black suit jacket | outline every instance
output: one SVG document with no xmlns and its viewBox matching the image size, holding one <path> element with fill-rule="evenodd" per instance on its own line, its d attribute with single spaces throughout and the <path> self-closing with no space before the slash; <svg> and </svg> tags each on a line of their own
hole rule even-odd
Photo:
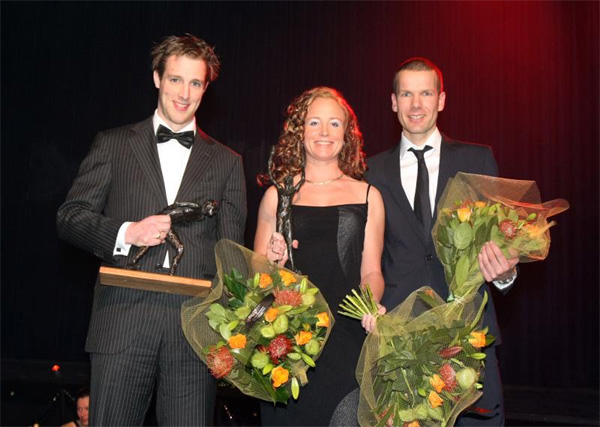
<svg viewBox="0 0 600 427">
<path fill-rule="evenodd" d="M 422 286 L 430 286 L 445 300 L 448 295 L 448 287 L 446 283 L 443 268 L 437 257 L 430 232 L 424 233 L 421 224 L 416 217 L 401 184 L 399 152 L 400 144 L 393 148 L 368 159 L 368 181 L 379 189 L 383 198 L 386 212 L 385 241 L 382 259 L 382 268 L 386 284 L 382 302 L 389 310 L 401 303 L 411 293 Z M 448 179 L 460 172 L 497 176 L 497 165 L 490 147 L 455 141 L 443 136 L 441 146 L 439 174 L 433 219 L 437 218 L 437 204 L 445 188 Z M 490 333 L 497 337 L 497 344 L 501 341 L 493 302 L 488 284 L 481 288 L 487 290 L 490 297 L 484 316 L 484 325 L 490 326 Z"/>
<path fill-rule="evenodd" d="M 128 256 L 112 256 L 119 228 L 124 221 L 138 221 L 156 212 L 168 205 L 152 122 L 150 118 L 142 122 L 99 133 L 81 167 L 65 202 L 58 210 L 57 226 L 60 237 L 81 248 L 103 259 L 105 264 L 124 268 L 138 249 L 132 246 Z M 242 161 L 239 155 L 210 137 L 198 129 L 195 140 L 177 196 L 176 201 L 202 203 L 212 198 L 219 203 L 219 211 L 215 217 L 177 226 L 177 231 L 185 247 L 185 252 L 178 266 L 177 275 L 196 278 L 211 277 L 216 273 L 214 246 L 219 239 L 226 238 L 242 244 L 246 217 L 246 193 Z M 97 281 L 86 349 L 90 352 L 115 353 L 127 347 L 144 326 L 144 316 L 151 311 L 164 310 L 175 313 L 187 297 L 100 285 Z M 142 270 L 155 271 L 156 264 L 163 264 L 167 249 L 173 257 L 172 247 L 168 243 L 151 248 L 138 264 Z"/>
</svg>

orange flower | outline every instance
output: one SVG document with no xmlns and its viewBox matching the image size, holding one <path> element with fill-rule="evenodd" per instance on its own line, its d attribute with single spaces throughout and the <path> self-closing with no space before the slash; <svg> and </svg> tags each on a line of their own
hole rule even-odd
<svg viewBox="0 0 600 427">
<path fill-rule="evenodd" d="M 266 321 L 269 322 L 273 322 L 277 317 L 279 313 L 279 310 L 276 308 L 272 308 L 268 309 L 264 316 Z"/>
<path fill-rule="evenodd" d="M 285 286 L 289 286 L 291 284 L 296 282 L 296 278 L 293 274 L 289 272 L 284 270 L 279 270 L 279 274 Z"/>
<path fill-rule="evenodd" d="M 265 273 L 261 273 L 260 276 L 259 282 L 259 286 L 262 290 L 263 289 L 267 287 L 273 283 L 273 281 L 270 275 Z"/>
<path fill-rule="evenodd" d="M 271 378 L 273 382 L 273 387 L 276 388 L 280 387 L 280 386 L 288 381 L 289 377 L 289 371 L 281 366 L 277 366 L 279 367 L 274 368 L 271 373 Z"/>
<path fill-rule="evenodd" d="M 427 289 L 423 292 L 427 295 L 431 297 L 434 297 L 434 291 L 431 289 Z"/>
<path fill-rule="evenodd" d="M 446 384 L 444 382 L 438 374 L 434 374 L 429 380 L 430 383 L 437 393 L 440 393 L 444 388 Z"/>
<path fill-rule="evenodd" d="M 330 323 L 328 313 L 326 312 L 322 312 L 317 314 L 318 322 L 316 323 L 316 327 L 317 326 L 329 327 Z"/>
<path fill-rule="evenodd" d="M 236 334 L 238 335 L 231 336 L 229 340 L 229 345 L 232 349 L 245 348 L 247 340 L 245 335 L 243 334 Z"/>
<path fill-rule="evenodd" d="M 420 425 L 418 421 L 416 420 L 411 422 L 407 424 L 406 423 L 406 427 L 420 427 Z"/>
<path fill-rule="evenodd" d="M 300 331 L 295 337 L 296 343 L 299 345 L 303 345 L 310 341 L 312 338 L 312 333 L 307 331 Z"/>
<path fill-rule="evenodd" d="M 486 338 L 484 333 L 480 331 L 474 331 L 470 333 L 470 337 L 468 340 L 471 345 L 476 348 L 481 348 L 485 346 L 486 342 Z"/>
<path fill-rule="evenodd" d="M 469 220 L 472 212 L 470 208 L 468 207 L 464 207 L 457 209 L 457 214 L 460 221 L 461 222 L 465 222 Z"/>
<path fill-rule="evenodd" d="M 475 207 L 478 208 L 484 208 L 486 205 L 486 203 L 482 201 L 479 201 L 475 202 Z"/>
<path fill-rule="evenodd" d="M 436 392 L 432 390 L 429 394 L 428 399 L 429 403 L 432 408 L 435 408 L 442 405 L 443 404 L 443 400 Z"/>
</svg>

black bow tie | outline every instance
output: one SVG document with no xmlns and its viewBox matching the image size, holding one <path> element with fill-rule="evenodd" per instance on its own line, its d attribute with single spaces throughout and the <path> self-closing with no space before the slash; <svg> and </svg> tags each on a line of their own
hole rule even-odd
<svg viewBox="0 0 600 427">
<path fill-rule="evenodd" d="M 180 144 L 187 148 L 191 148 L 194 142 L 194 132 L 190 131 L 175 133 L 163 125 L 159 125 L 156 136 L 157 136 L 158 143 L 163 143 L 168 141 L 172 139 L 176 139 Z"/>
</svg>

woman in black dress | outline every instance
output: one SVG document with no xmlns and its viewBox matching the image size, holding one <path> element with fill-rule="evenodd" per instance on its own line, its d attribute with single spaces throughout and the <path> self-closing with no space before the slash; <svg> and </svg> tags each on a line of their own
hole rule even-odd
<svg viewBox="0 0 600 427">
<path fill-rule="evenodd" d="M 318 287 L 326 299 L 335 318 L 335 325 L 314 370 L 308 372 L 309 383 L 303 388 L 297 401 L 291 400 L 287 406 L 261 402 L 262 424 L 275 426 L 292 425 L 318 426 L 327 425 L 338 403 L 357 386 L 355 370 L 366 331 L 371 330 L 374 324 L 372 316 L 363 319 L 364 330 L 359 322 L 337 314 L 337 307 L 344 297 L 360 285 L 369 284 L 377 301 L 381 299 L 385 287 L 380 265 L 383 246 L 384 224 L 384 205 L 379 191 L 362 180 L 365 168 L 362 136 L 354 112 L 339 92 L 332 88 L 318 87 L 307 91 L 294 100 L 287 110 L 288 114 L 282 133 L 276 146 L 270 172 L 277 183 L 282 184 L 286 176 L 294 176 L 294 185 L 301 180 L 302 164 L 305 159 L 305 181 L 293 197 L 292 204 L 293 255 L 296 267 Z M 276 233 L 277 189 L 273 185 L 266 192 L 260 204 L 254 250 L 283 265 L 288 261 L 287 247 L 281 234 Z"/>
</svg>

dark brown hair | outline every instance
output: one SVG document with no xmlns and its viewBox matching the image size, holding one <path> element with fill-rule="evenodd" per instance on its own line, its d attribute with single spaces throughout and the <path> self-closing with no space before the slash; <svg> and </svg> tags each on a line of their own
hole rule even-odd
<svg viewBox="0 0 600 427">
<path fill-rule="evenodd" d="M 153 48 L 151 52 L 152 62 L 152 70 L 157 72 L 160 78 L 162 79 L 167 59 L 171 56 L 186 56 L 190 58 L 200 58 L 207 64 L 207 83 L 212 82 L 217 79 L 220 69 L 220 62 L 212 47 L 208 45 L 205 41 L 189 34 L 182 36 L 171 36 L 167 37 L 158 45 Z"/>
</svg>

